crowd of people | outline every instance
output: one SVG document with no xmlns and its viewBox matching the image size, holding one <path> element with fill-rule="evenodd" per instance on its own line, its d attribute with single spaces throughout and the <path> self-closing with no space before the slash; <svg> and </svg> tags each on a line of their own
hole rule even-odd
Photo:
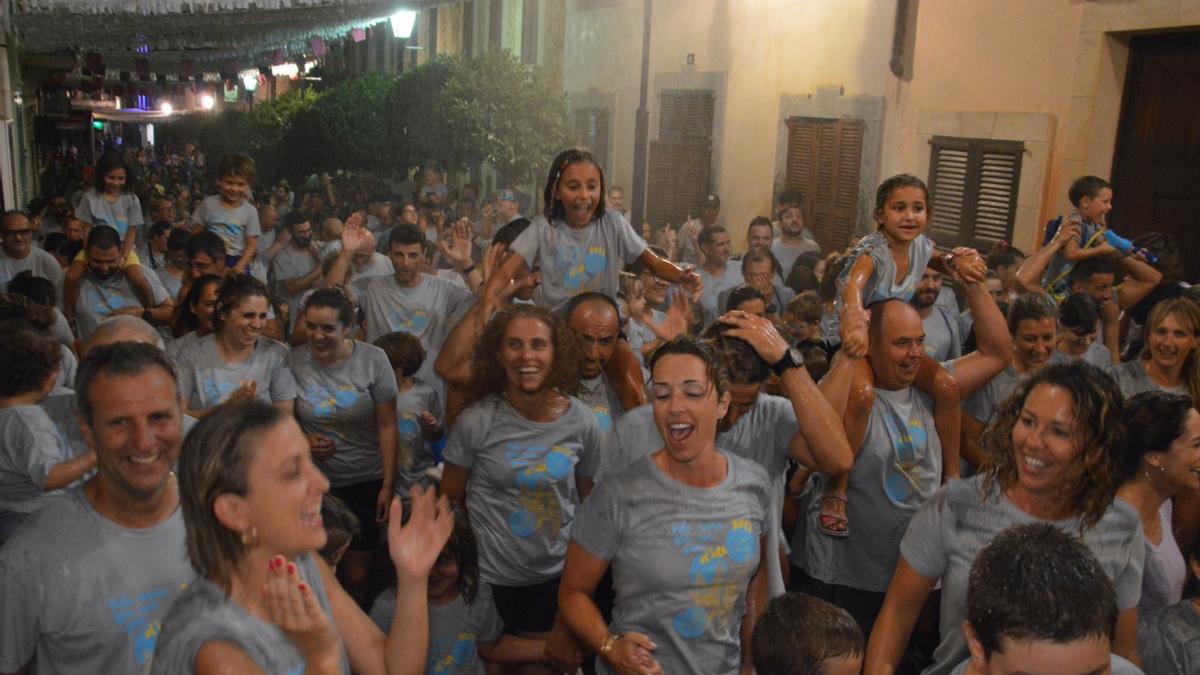
<svg viewBox="0 0 1200 675">
<path fill-rule="evenodd" d="M 1163 233 L 1127 241 L 1107 226 L 1113 186 L 1089 175 L 1071 185 L 1072 212 L 1052 222 L 1043 245 L 1028 256 L 1003 241 L 990 251 L 937 247 L 927 230 L 933 205 L 924 182 L 906 173 L 885 180 L 875 194 L 872 228 L 843 251 L 822 251 L 805 224 L 805 196 L 785 189 L 772 212 L 745 225 L 746 251 L 732 252 L 743 228 L 722 219 L 716 194 L 679 228 L 630 225 L 620 189 L 586 149 L 565 149 L 550 165 L 536 215 L 520 190 L 453 186 L 435 163 L 410 176 L 314 176 L 296 196 L 288 184 L 260 185 L 251 157 L 229 154 L 210 166 L 192 146 L 159 164 L 110 153 L 72 183 L 64 171 L 28 209 L 0 214 L 0 474 L 0 672 L 557 673 L 1136 673 L 1200 673 L 1200 596 L 1187 590 L 1200 570 L 1200 298 L 1183 279 L 1176 245 Z"/>
</svg>

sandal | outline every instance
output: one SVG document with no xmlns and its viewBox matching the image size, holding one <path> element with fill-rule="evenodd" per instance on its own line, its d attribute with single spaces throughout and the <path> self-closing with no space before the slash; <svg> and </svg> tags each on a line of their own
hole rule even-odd
<svg viewBox="0 0 1200 675">
<path fill-rule="evenodd" d="M 848 520 L 845 515 L 845 507 L 848 501 L 845 495 L 839 494 L 825 494 L 820 497 L 821 509 L 819 516 L 819 528 L 822 534 L 836 538 L 844 538 L 849 536 Z M 843 505 L 841 514 L 833 512 L 830 506 L 830 501 L 834 504 L 839 502 Z"/>
</svg>

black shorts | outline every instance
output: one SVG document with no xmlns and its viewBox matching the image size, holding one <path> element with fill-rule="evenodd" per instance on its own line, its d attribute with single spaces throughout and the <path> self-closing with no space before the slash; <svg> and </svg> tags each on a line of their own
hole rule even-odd
<svg viewBox="0 0 1200 675">
<path fill-rule="evenodd" d="M 505 625 L 505 632 L 510 634 L 527 633 L 546 633 L 552 630 L 557 612 L 557 599 L 560 577 L 556 577 L 545 582 L 529 586 L 509 586 L 491 585 L 496 608 Z"/>
<path fill-rule="evenodd" d="M 360 535 L 352 539 L 349 545 L 349 550 L 362 551 L 373 551 L 381 540 L 381 529 L 375 519 L 376 511 L 376 500 L 383 487 L 382 479 L 330 488 L 330 494 L 342 500 L 359 520 L 361 530 Z"/>
</svg>

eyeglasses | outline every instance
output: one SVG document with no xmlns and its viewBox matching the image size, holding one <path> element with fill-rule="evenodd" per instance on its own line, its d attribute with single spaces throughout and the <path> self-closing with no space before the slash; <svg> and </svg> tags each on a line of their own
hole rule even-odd
<svg viewBox="0 0 1200 675">
<path fill-rule="evenodd" d="M 7 230 L 0 230 L 0 237 L 9 238 L 24 238 L 31 237 L 34 231 L 35 230 L 31 229 Z"/>
</svg>

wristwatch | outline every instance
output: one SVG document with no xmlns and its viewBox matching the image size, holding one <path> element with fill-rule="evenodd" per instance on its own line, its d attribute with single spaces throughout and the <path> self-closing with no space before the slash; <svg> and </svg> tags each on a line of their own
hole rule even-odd
<svg viewBox="0 0 1200 675">
<path fill-rule="evenodd" d="M 781 376 L 788 370 L 795 368 L 799 368 L 804 366 L 804 359 L 802 354 L 794 347 L 787 350 L 783 356 L 770 367 L 776 375 Z"/>
</svg>

